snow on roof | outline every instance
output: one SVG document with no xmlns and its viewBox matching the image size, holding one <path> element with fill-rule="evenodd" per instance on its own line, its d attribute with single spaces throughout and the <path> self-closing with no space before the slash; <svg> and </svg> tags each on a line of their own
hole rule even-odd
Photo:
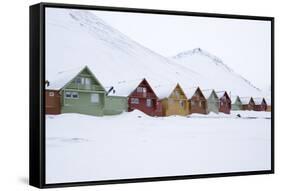
<svg viewBox="0 0 281 191">
<path fill-rule="evenodd" d="M 190 99 L 195 93 L 198 88 L 201 89 L 198 87 L 192 87 L 190 88 L 183 88 L 183 90 L 188 99 Z"/>
<path fill-rule="evenodd" d="M 77 75 L 83 70 L 86 68 L 85 66 L 83 67 L 79 67 L 71 69 L 58 72 L 57 74 L 51 77 L 49 78 L 51 79 L 47 79 L 49 82 L 49 86 L 46 87 L 46 89 L 56 90 L 60 90 L 62 88 Z"/>
<path fill-rule="evenodd" d="M 216 93 L 218 97 L 219 98 L 223 97 L 226 92 L 224 91 L 217 91 Z"/>
<path fill-rule="evenodd" d="M 126 96 L 126 97 L 130 95 L 137 87 L 143 80 L 144 79 L 132 79 L 134 80 L 130 80 L 118 81 L 117 83 L 113 84 L 112 85 L 115 91 L 111 91 L 109 95 Z M 165 98 L 169 96 L 176 86 L 177 85 L 173 83 L 169 83 L 163 84 L 165 83 L 161 82 L 158 80 L 150 78 L 145 78 L 148 83 L 151 87 L 154 92 L 159 99 L 161 99 Z M 108 89 L 110 89 L 110 87 L 105 87 Z"/>
<path fill-rule="evenodd" d="M 132 80 L 129 80 L 131 81 L 125 80 L 118 81 L 115 83 L 111 85 L 113 86 L 108 87 L 106 87 L 106 89 L 110 89 L 110 87 L 114 87 L 113 88 L 114 91 L 112 91 L 108 94 L 111 95 L 123 96 L 127 97 L 133 91 L 134 91 L 137 86 L 141 83 L 142 79 L 136 79 Z"/>
<path fill-rule="evenodd" d="M 240 100 L 240 97 L 238 96 L 231 96 L 231 103 L 234 104 L 239 97 Z"/>
<path fill-rule="evenodd" d="M 206 90 L 202 90 L 202 92 L 205 98 L 208 99 L 211 95 L 214 90 L 212 89 L 204 89 Z"/>
<path fill-rule="evenodd" d="M 244 104 L 248 104 L 250 101 L 251 97 L 240 97 L 241 103 Z"/>
<path fill-rule="evenodd" d="M 158 98 L 162 99 L 167 97 L 170 96 L 170 95 L 175 88 L 176 86 L 176 85 L 172 83 L 170 84 L 165 84 L 159 85 L 161 84 L 154 86 L 152 84 L 152 87 L 154 91 L 158 97 Z"/>
<path fill-rule="evenodd" d="M 259 105 L 263 103 L 262 102 L 264 98 L 253 98 L 253 99 L 255 103 L 255 104 Z"/>
<path fill-rule="evenodd" d="M 265 100 L 267 104 L 267 105 L 271 105 L 271 98 L 265 98 Z"/>
</svg>

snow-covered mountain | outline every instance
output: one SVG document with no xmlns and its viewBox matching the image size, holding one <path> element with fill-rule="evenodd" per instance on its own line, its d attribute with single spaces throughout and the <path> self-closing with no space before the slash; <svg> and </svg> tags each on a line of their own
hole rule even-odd
<svg viewBox="0 0 281 191">
<path fill-rule="evenodd" d="M 230 68 L 219 58 L 215 56 L 200 48 L 195 48 L 195 49 L 179 53 L 176 56 L 172 57 L 172 60 L 185 67 L 193 70 L 199 73 L 202 79 L 204 79 L 202 86 L 209 86 L 217 90 L 226 90 L 234 95 L 249 96 L 262 96 L 262 91 L 256 87 L 249 81 L 242 76 L 234 72 L 234 70 Z"/>
<path fill-rule="evenodd" d="M 191 87 L 200 86 L 204 89 L 214 88 L 218 90 L 224 90 L 231 91 L 236 94 L 243 95 L 259 96 L 260 91 L 243 78 L 235 73 L 225 65 L 217 58 L 197 50 L 189 52 L 182 53 L 173 58 L 167 58 L 145 47 L 131 39 L 109 25 L 89 11 L 81 10 L 47 8 L 46 13 L 46 79 L 52 83 L 56 78 L 58 72 L 87 65 L 105 87 L 109 87 L 114 86 L 116 93 L 120 92 L 127 93 L 132 90 L 143 78 L 147 78 L 149 82 L 155 89 L 156 93 L 165 92 L 170 93 L 172 87 L 179 83 L 183 88 L 187 89 Z"/>
</svg>

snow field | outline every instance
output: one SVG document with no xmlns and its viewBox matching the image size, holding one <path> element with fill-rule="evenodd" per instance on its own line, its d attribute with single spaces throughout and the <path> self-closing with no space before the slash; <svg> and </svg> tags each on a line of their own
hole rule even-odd
<svg viewBox="0 0 281 191">
<path fill-rule="evenodd" d="M 264 115 L 257 118 L 238 118 L 234 116 L 227 118 L 222 117 L 214 118 L 198 118 L 198 116 L 184 117 L 179 116 L 161 117 L 156 118 L 147 116 L 137 111 L 115 116 L 96 117 L 76 114 L 65 114 L 46 117 L 46 183 L 88 181 L 118 179 L 152 177 L 199 174 L 229 172 L 265 170 L 270 170 L 271 133 L 270 126 L 271 120 L 265 118 L 268 112 L 243 112 L 249 115 Z"/>
</svg>

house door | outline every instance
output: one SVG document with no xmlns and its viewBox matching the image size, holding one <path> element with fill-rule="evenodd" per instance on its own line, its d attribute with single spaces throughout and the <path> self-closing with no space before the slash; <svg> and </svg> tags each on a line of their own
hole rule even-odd
<svg viewBox="0 0 281 191">
<path fill-rule="evenodd" d="M 91 89 L 91 79 L 89 78 L 85 78 L 85 89 Z"/>
</svg>

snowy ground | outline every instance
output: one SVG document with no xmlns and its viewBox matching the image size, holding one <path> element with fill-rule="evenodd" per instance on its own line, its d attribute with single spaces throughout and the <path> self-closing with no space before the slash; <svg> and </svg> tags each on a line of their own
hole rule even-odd
<svg viewBox="0 0 281 191">
<path fill-rule="evenodd" d="M 201 115 L 195 114 L 189 117 L 173 116 L 162 118 L 153 118 L 137 111 L 115 116 L 96 117 L 76 114 L 64 114 L 56 116 L 47 116 L 46 121 L 46 183 L 53 183 L 118 179 L 184 175 L 213 173 L 247 171 L 264 170 L 270 170 L 270 142 L 271 127 L 270 112 L 257 112 L 239 111 L 241 118 L 236 117 L 237 111 L 230 115 L 220 114 Z"/>
</svg>

